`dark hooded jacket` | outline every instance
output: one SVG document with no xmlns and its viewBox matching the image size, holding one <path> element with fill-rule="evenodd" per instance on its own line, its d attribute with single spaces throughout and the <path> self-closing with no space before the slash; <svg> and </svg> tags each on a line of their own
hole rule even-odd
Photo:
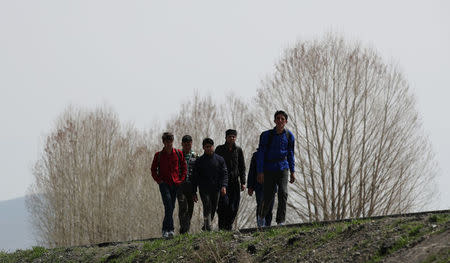
<svg viewBox="0 0 450 263">
<path fill-rule="evenodd" d="M 246 184 L 246 178 L 245 173 L 246 169 L 245 166 L 245 162 L 242 149 L 234 144 L 230 152 L 226 144 L 217 146 L 215 152 L 219 155 L 223 157 L 225 161 L 227 167 L 229 180 L 228 184 L 238 184 L 240 179 L 240 184 Z"/>
<path fill-rule="evenodd" d="M 191 181 L 193 185 L 193 192 L 196 193 L 198 187 L 200 192 L 204 192 L 219 191 L 223 187 L 228 187 L 228 174 L 226 166 L 224 159 L 220 156 L 215 153 L 211 156 L 204 154 L 196 160 Z"/>
</svg>

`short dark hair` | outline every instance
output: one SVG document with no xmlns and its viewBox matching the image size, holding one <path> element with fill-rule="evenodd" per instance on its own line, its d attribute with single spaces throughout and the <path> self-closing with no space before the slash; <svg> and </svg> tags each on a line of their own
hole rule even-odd
<svg viewBox="0 0 450 263">
<path fill-rule="evenodd" d="M 237 131 L 233 129 L 229 129 L 227 130 L 226 131 L 226 136 L 232 135 L 237 136 Z"/>
<path fill-rule="evenodd" d="M 274 119 L 276 119 L 276 116 L 281 114 L 282 115 L 284 116 L 286 120 L 288 120 L 288 116 L 287 113 L 282 110 L 277 110 L 279 111 L 276 111 L 274 115 Z"/>
<path fill-rule="evenodd" d="M 189 135 L 184 135 L 182 138 L 182 143 L 191 142 L 192 142 L 192 137 Z"/>
<path fill-rule="evenodd" d="M 209 144 L 214 145 L 214 141 L 210 138 L 205 138 L 202 143 L 202 146 L 206 146 L 204 145 Z"/>
<path fill-rule="evenodd" d="M 174 139 L 174 135 L 172 133 L 168 132 L 164 132 L 162 136 L 162 140 L 165 141 L 173 141 Z"/>
</svg>

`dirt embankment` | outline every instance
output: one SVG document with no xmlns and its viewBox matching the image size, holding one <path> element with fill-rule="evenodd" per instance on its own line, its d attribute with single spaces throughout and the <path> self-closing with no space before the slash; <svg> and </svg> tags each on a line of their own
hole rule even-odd
<svg viewBox="0 0 450 263">
<path fill-rule="evenodd" d="M 351 220 L 331 223 L 302 224 L 294 226 L 289 226 L 270 228 L 259 231 L 246 230 L 233 232 L 206 232 L 189 235 L 180 235 L 170 239 L 158 239 L 77 247 L 48 249 L 37 247 L 30 250 L 9 253 L 0 252 L 0 262 L 163 262 L 450 262 L 450 210 L 441 212 L 412 214 L 401 216 Z"/>
</svg>

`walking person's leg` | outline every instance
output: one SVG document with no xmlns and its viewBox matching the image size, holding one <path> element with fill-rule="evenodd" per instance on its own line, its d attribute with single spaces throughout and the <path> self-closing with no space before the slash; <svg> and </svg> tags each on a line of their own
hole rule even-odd
<svg viewBox="0 0 450 263">
<path fill-rule="evenodd" d="M 171 204 L 170 209 L 171 209 L 170 213 L 169 226 L 168 224 L 169 230 L 168 236 L 171 237 L 174 235 L 174 225 L 173 214 L 175 207 L 176 199 L 179 187 L 180 186 L 175 185 L 171 185 L 170 187 L 169 185 L 170 195 L 170 200 Z"/>
<path fill-rule="evenodd" d="M 229 196 L 229 214 L 227 223 L 226 228 L 228 230 L 232 230 L 232 227 L 234 222 L 236 218 L 239 207 L 240 201 L 240 184 L 238 183 L 232 186 L 230 190 L 231 190 Z"/>
<path fill-rule="evenodd" d="M 211 199 L 209 193 L 205 192 L 200 192 L 200 196 L 202 201 L 203 209 L 204 224 L 202 228 L 202 230 L 210 231 L 211 229 L 212 214 L 213 214 L 212 210 Z"/>
<path fill-rule="evenodd" d="M 282 170 L 284 171 L 279 171 L 277 176 L 276 177 L 278 188 L 278 205 L 276 218 L 276 222 L 279 224 L 284 224 L 285 222 L 286 213 L 286 209 L 288 194 L 288 192 L 289 170 Z"/>
<path fill-rule="evenodd" d="M 217 208 L 220 195 L 220 192 L 218 191 L 213 191 L 210 193 L 211 211 L 211 222 L 214 218 L 214 216 Z"/>
<path fill-rule="evenodd" d="M 185 192 L 185 187 L 184 182 L 179 188 L 177 195 L 178 203 L 178 213 L 180 228 L 180 234 L 186 233 L 189 229 L 188 224 L 190 220 L 188 217 L 188 197 Z"/>
<path fill-rule="evenodd" d="M 272 199 L 272 201 L 269 206 L 269 213 L 267 213 L 266 217 L 265 215 L 265 220 L 266 226 L 271 226 L 272 219 L 273 215 L 273 210 L 275 199 L 275 194 L 274 192 Z"/>
<path fill-rule="evenodd" d="M 168 237 L 168 233 L 172 230 L 173 230 L 173 208 L 174 208 L 171 195 L 171 190 L 169 185 L 163 182 L 159 184 L 159 187 L 164 207 L 164 217 L 162 227 L 162 231 L 163 237 Z"/>
<path fill-rule="evenodd" d="M 263 200 L 263 191 L 262 187 L 260 188 L 255 189 L 255 197 L 257 205 L 256 208 L 256 212 L 257 226 L 260 227 L 258 219 L 260 217 L 261 213 L 262 204 Z"/>
<path fill-rule="evenodd" d="M 191 221 L 193 213 L 194 207 L 193 195 L 192 190 L 192 185 L 191 183 L 187 183 L 184 190 L 184 194 L 187 200 L 187 209 L 185 225 L 185 232 L 189 232 L 190 228 Z"/>
<path fill-rule="evenodd" d="M 260 221 L 259 225 L 264 226 L 265 226 L 265 217 L 270 211 L 270 204 L 273 202 L 275 189 L 276 182 L 275 178 L 276 174 L 276 172 L 270 171 L 265 171 L 264 175 L 263 194 L 263 199 L 260 217 L 259 220 Z"/>
<path fill-rule="evenodd" d="M 219 199 L 217 207 L 218 223 L 219 230 L 225 230 L 226 226 L 227 219 L 228 215 L 228 205 L 229 201 L 228 196 L 220 196 Z"/>
</svg>

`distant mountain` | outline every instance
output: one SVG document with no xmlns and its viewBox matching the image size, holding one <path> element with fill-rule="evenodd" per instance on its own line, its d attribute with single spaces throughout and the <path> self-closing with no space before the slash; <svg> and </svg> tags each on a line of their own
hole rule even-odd
<svg viewBox="0 0 450 263">
<path fill-rule="evenodd" d="M 32 233 L 32 228 L 29 222 L 29 215 L 25 206 L 25 197 L 20 197 L 20 198 L 4 201 L 0 201 L 0 251 L 13 251 L 19 249 L 25 249 L 30 248 L 36 244 L 35 239 Z"/>
</svg>

